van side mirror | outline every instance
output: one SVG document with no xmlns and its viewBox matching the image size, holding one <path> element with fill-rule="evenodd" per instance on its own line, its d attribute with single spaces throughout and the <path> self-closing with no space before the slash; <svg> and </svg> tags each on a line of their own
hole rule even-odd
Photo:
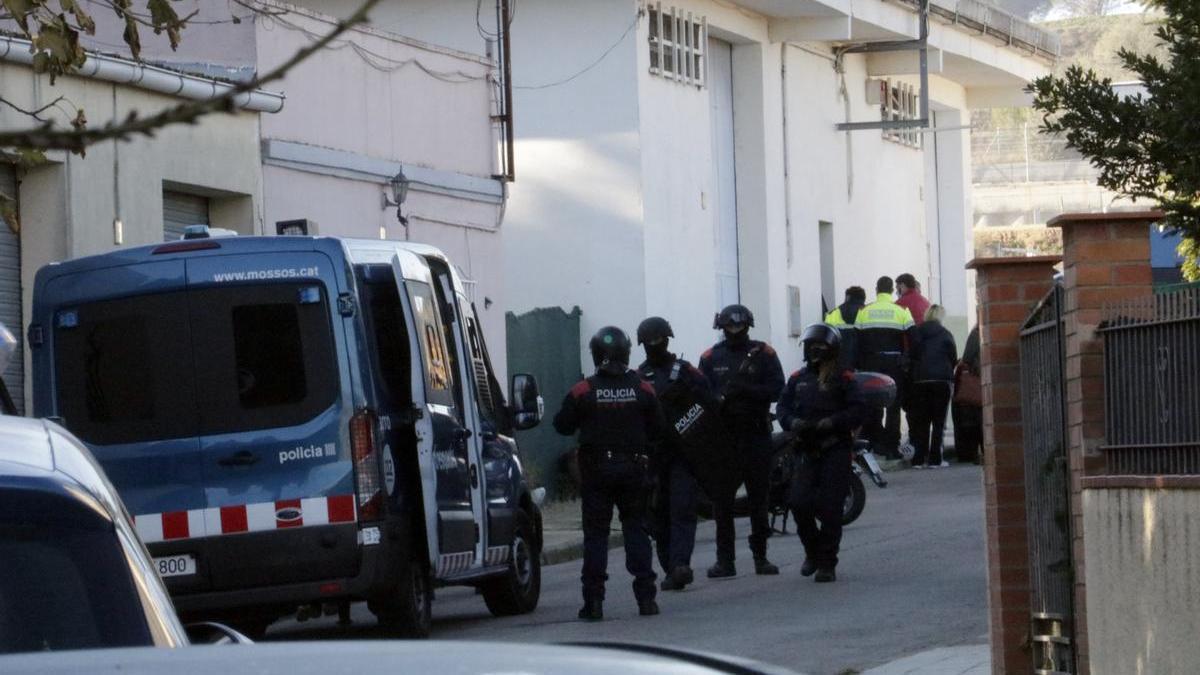
<svg viewBox="0 0 1200 675">
<path fill-rule="evenodd" d="M 525 430 L 530 429 L 538 425 L 544 415 L 544 401 L 540 394 L 536 378 L 529 374 L 514 374 L 511 381 L 510 396 L 513 425 L 516 430 Z"/>
</svg>

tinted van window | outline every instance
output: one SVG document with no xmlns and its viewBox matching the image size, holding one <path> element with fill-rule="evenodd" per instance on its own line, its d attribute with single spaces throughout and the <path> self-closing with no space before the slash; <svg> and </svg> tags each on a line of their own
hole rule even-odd
<svg viewBox="0 0 1200 675">
<path fill-rule="evenodd" d="M 334 403 L 338 390 L 338 378 L 328 302 L 322 285 L 310 284 L 271 284 L 208 288 L 191 291 L 191 304 L 196 386 L 200 402 L 199 429 L 205 435 L 298 425 L 309 420 Z"/>
<path fill-rule="evenodd" d="M 185 291 L 102 301 L 60 311 L 55 319 L 56 377 L 59 412 L 72 432 L 88 442 L 99 444 L 127 443 L 145 439 L 186 437 L 196 434 L 195 402 L 192 379 L 191 346 Z"/>
<path fill-rule="evenodd" d="M 363 281 L 360 286 L 360 292 L 367 310 L 364 316 L 381 375 L 379 382 L 388 400 L 397 404 L 412 403 L 410 342 L 399 295 L 390 267 L 386 267 L 386 276 L 383 281 Z"/>
<path fill-rule="evenodd" d="M 335 403 L 339 386 L 328 299 L 322 285 L 308 283 L 218 287 L 150 295 L 91 303 L 61 311 L 56 321 L 55 350 L 58 407 L 70 430 L 84 440 L 99 445 L 138 442 L 300 425 Z"/>
</svg>

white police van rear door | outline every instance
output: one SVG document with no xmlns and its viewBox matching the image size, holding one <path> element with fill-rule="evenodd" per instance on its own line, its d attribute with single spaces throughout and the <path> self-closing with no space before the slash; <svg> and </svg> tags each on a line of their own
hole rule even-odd
<svg viewBox="0 0 1200 675">
<path fill-rule="evenodd" d="M 479 568 L 484 562 L 483 548 L 485 540 L 478 440 L 470 402 L 463 392 L 470 381 L 464 378 L 459 323 L 453 303 L 444 302 L 428 265 L 422 258 L 408 251 L 397 250 L 392 265 L 406 308 L 410 315 L 416 343 L 413 373 L 420 376 L 422 387 L 414 387 L 414 402 L 424 413 L 417 425 L 418 450 L 422 467 L 432 466 L 433 485 L 422 475 L 426 507 L 426 527 L 430 534 L 431 560 L 436 578 L 452 578 Z"/>
</svg>

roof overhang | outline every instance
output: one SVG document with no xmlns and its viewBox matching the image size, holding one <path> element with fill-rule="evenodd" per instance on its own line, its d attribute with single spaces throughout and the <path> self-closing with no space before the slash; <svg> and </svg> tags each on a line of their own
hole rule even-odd
<svg viewBox="0 0 1200 675">
<path fill-rule="evenodd" d="M 999 102 L 1005 105 L 1018 105 L 1027 98 L 1022 91 L 1028 82 L 1049 72 L 1057 46 L 1057 37 L 976 0 L 932 0 L 929 42 L 930 72 L 979 93 L 978 102 Z M 826 42 L 837 45 L 888 40 L 911 40 L 919 37 L 919 16 L 915 8 L 916 0 L 786 0 L 739 0 L 740 5 L 768 17 L 770 40 L 777 42 Z M 873 76 L 906 75 L 918 72 L 916 51 L 868 54 L 868 70 Z"/>
</svg>

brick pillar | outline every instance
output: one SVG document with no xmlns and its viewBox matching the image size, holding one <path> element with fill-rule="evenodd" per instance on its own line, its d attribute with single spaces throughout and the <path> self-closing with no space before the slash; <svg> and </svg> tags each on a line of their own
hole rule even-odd
<svg viewBox="0 0 1200 675">
<path fill-rule="evenodd" d="M 1086 628 L 1085 572 L 1081 478 L 1104 471 L 1105 460 L 1099 449 L 1105 438 L 1104 368 L 1102 339 L 1095 331 L 1103 319 L 1103 304 L 1148 295 L 1152 292 L 1152 273 L 1150 265 L 1150 225 L 1162 218 L 1162 212 L 1148 211 L 1101 214 L 1067 214 L 1053 219 L 1047 225 L 1062 228 L 1064 248 L 1064 302 L 1063 313 L 1066 360 L 1065 367 L 1067 406 L 1068 453 L 1071 476 L 1072 551 L 1075 569 L 1075 642 L 1079 673 L 1088 673 L 1088 644 Z"/>
<path fill-rule="evenodd" d="M 1056 256 L 976 259 L 966 265 L 977 272 L 977 290 L 980 319 L 981 361 L 984 407 L 984 484 L 988 570 L 989 620 L 993 673 L 1028 673 L 1032 668 L 1027 638 L 1030 628 L 1030 590 L 1024 480 L 1024 456 L 1019 364 L 1019 328 L 1035 304 L 1047 294 L 1053 285 L 1053 268 L 1061 259 Z"/>
</svg>

